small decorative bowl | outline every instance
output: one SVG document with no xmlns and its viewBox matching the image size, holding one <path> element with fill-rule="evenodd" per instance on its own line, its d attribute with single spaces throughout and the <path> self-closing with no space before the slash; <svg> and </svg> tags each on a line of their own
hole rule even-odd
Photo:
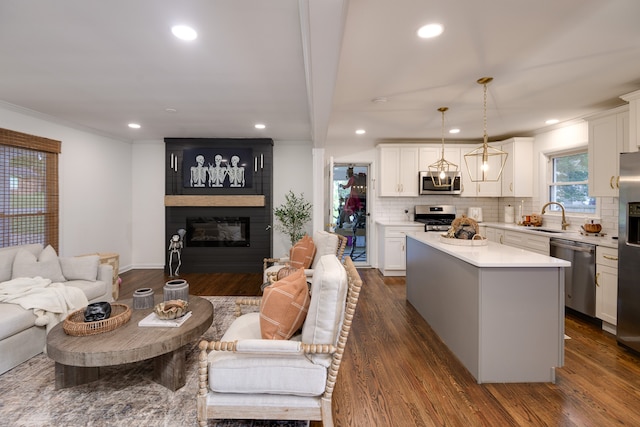
<svg viewBox="0 0 640 427">
<path fill-rule="evenodd" d="M 172 300 L 161 302 L 154 307 L 154 312 L 157 316 L 159 318 L 163 320 L 170 320 L 180 318 L 188 312 L 188 302 L 183 300 L 177 299 L 179 300 Z"/>
</svg>

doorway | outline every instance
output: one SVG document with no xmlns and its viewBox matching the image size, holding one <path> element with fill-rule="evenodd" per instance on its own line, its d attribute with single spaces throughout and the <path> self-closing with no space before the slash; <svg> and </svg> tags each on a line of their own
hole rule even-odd
<svg viewBox="0 0 640 427">
<path fill-rule="evenodd" d="M 334 163 L 332 173 L 332 222 L 335 226 L 335 232 L 347 238 L 347 246 L 345 250 L 345 255 L 349 255 L 357 266 L 369 265 L 368 258 L 368 247 L 369 241 L 368 230 L 369 214 L 367 208 L 367 194 L 369 171 L 369 164 Z"/>
</svg>

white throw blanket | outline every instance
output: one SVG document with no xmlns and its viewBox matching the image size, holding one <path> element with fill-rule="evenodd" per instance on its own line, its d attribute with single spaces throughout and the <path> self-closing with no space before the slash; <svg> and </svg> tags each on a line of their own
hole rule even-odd
<svg viewBox="0 0 640 427">
<path fill-rule="evenodd" d="M 64 320 L 68 314 L 87 305 L 88 301 L 83 291 L 77 288 L 58 283 L 51 283 L 51 280 L 40 277 L 32 278 L 18 278 L 0 283 L 0 302 L 18 304 L 27 310 L 31 309 L 37 317 L 35 325 L 46 326 L 47 333 L 58 323 Z"/>
</svg>

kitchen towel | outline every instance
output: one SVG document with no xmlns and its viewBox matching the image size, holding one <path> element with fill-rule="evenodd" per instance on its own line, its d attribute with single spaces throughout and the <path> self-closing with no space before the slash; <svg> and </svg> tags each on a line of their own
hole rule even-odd
<svg viewBox="0 0 640 427">
<path fill-rule="evenodd" d="M 504 222 L 507 223 L 514 223 L 514 217 L 515 213 L 514 211 L 514 207 L 509 205 L 510 206 L 505 206 L 504 213 Z"/>
</svg>

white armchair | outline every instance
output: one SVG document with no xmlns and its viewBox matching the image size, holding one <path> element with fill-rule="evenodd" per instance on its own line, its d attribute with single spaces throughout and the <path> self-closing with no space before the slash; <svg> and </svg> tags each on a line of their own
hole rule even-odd
<svg viewBox="0 0 640 427">
<path fill-rule="evenodd" d="M 313 242 L 316 248 L 316 253 L 313 261 L 309 269 L 305 269 L 305 274 L 309 280 L 312 278 L 315 267 L 318 261 L 323 255 L 332 254 L 336 256 L 339 260 L 342 260 L 348 239 L 344 236 L 321 230 L 315 232 L 313 236 Z M 275 276 L 279 270 L 288 265 L 289 257 L 283 257 L 279 258 L 265 258 L 263 261 L 263 284 L 269 283 L 271 277 Z"/>
<path fill-rule="evenodd" d="M 200 345 L 199 368 L 199 384 L 197 394 L 197 418 L 200 426 L 206 426 L 208 419 L 321 420 L 324 426 L 333 426 L 332 409 L 332 395 L 357 304 L 362 282 L 350 258 L 346 257 L 344 267 L 336 256 L 332 254 L 320 257 L 315 269 L 309 309 L 300 335 L 287 340 L 261 340 L 259 313 L 247 313 L 237 318 L 218 342 L 201 341 Z"/>
</svg>

